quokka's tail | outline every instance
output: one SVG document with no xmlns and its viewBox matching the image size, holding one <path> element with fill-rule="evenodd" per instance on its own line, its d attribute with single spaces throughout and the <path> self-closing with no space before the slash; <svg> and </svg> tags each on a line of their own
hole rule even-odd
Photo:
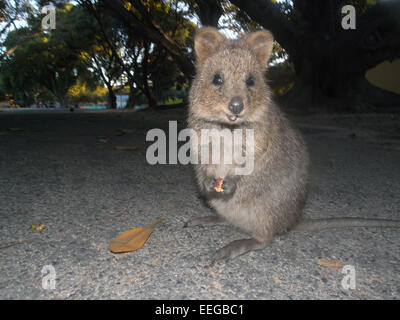
<svg viewBox="0 0 400 320">
<path fill-rule="evenodd" d="M 306 231 L 326 229 L 337 228 L 342 228 L 365 227 L 379 227 L 396 228 L 400 228 L 400 221 L 396 220 L 375 219 L 355 218 L 338 218 L 316 219 L 305 219 L 300 221 L 292 230 L 297 231 Z"/>
</svg>

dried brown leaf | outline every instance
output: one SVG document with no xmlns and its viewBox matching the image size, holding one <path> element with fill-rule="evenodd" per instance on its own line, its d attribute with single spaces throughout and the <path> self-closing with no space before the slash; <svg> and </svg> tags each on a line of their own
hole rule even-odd
<svg viewBox="0 0 400 320">
<path fill-rule="evenodd" d="M 133 251 L 137 250 L 143 247 L 147 240 L 150 236 L 153 230 L 154 226 L 164 220 L 166 218 L 161 218 L 147 228 L 134 228 L 123 233 L 116 238 L 111 241 L 109 245 L 109 250 L 114 253 L 121 253 Z"/>
<path fill-rule="evenodd" d="M 339 261 L 330 260 L 326 259 L 319 259 L 317 262 L 317 264 L 324 267 L 339 268 L 343 266 L 343 263 Z"/>
</svg>

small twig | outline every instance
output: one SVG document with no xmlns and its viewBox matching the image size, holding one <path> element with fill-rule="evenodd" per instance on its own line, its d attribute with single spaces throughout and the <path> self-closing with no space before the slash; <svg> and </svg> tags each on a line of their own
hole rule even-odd
<svg viewBox="0 0 400 320">
<path fill-rule="evenodd" d="M 33 241 L 34 240 L 36 239 L 28 239 L 26 240 L 25 240 L 13 243 L 5 246 L 1 246 L 0 249 L 0 250 L 11 247 L 13 246 L 22 244 Z"/>
</svg>

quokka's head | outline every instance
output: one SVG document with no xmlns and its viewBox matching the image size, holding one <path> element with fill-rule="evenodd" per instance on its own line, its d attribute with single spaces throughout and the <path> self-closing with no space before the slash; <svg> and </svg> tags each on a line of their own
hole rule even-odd
<svg viewBox="0 0 400 320">
<path fill-rule="evenodd" d="M 229 40 L 213 28 L 207 27 L 199 30 L 195 37 L 196 68 L 198 73 L 194 79 L 190 93 L 190 113 L 197 118 L 229 125 L 235 125 L 245 122 L 252 122 L 260 119 L 268 107 L 270 95 L 270 91 L 265 81 L 264 72 L 269 58 L 271 54 L 274 40 L 272 34 L 265 30 L 251 33 L 237 40 Z"/>
</svg>

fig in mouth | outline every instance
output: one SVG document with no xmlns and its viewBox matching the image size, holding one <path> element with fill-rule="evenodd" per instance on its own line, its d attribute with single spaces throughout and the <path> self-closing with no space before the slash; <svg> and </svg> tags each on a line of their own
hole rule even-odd
<svg viewBox="0 0 400 320">
<path fill-rule="evenodd" d="M 223 192 L 224 190 L 222 186 L 224 179 L 225 178 L 220 177 L 217 179 L 216 180 L 214 184 L 214 188 L 216 192 Z"/>
<path fill-rule="evenodd" d="M 229 115 L 227 116 L 229 120 L 233 122 L 237 120 L 238 116 L 236 115 Z"/>
</svg>

